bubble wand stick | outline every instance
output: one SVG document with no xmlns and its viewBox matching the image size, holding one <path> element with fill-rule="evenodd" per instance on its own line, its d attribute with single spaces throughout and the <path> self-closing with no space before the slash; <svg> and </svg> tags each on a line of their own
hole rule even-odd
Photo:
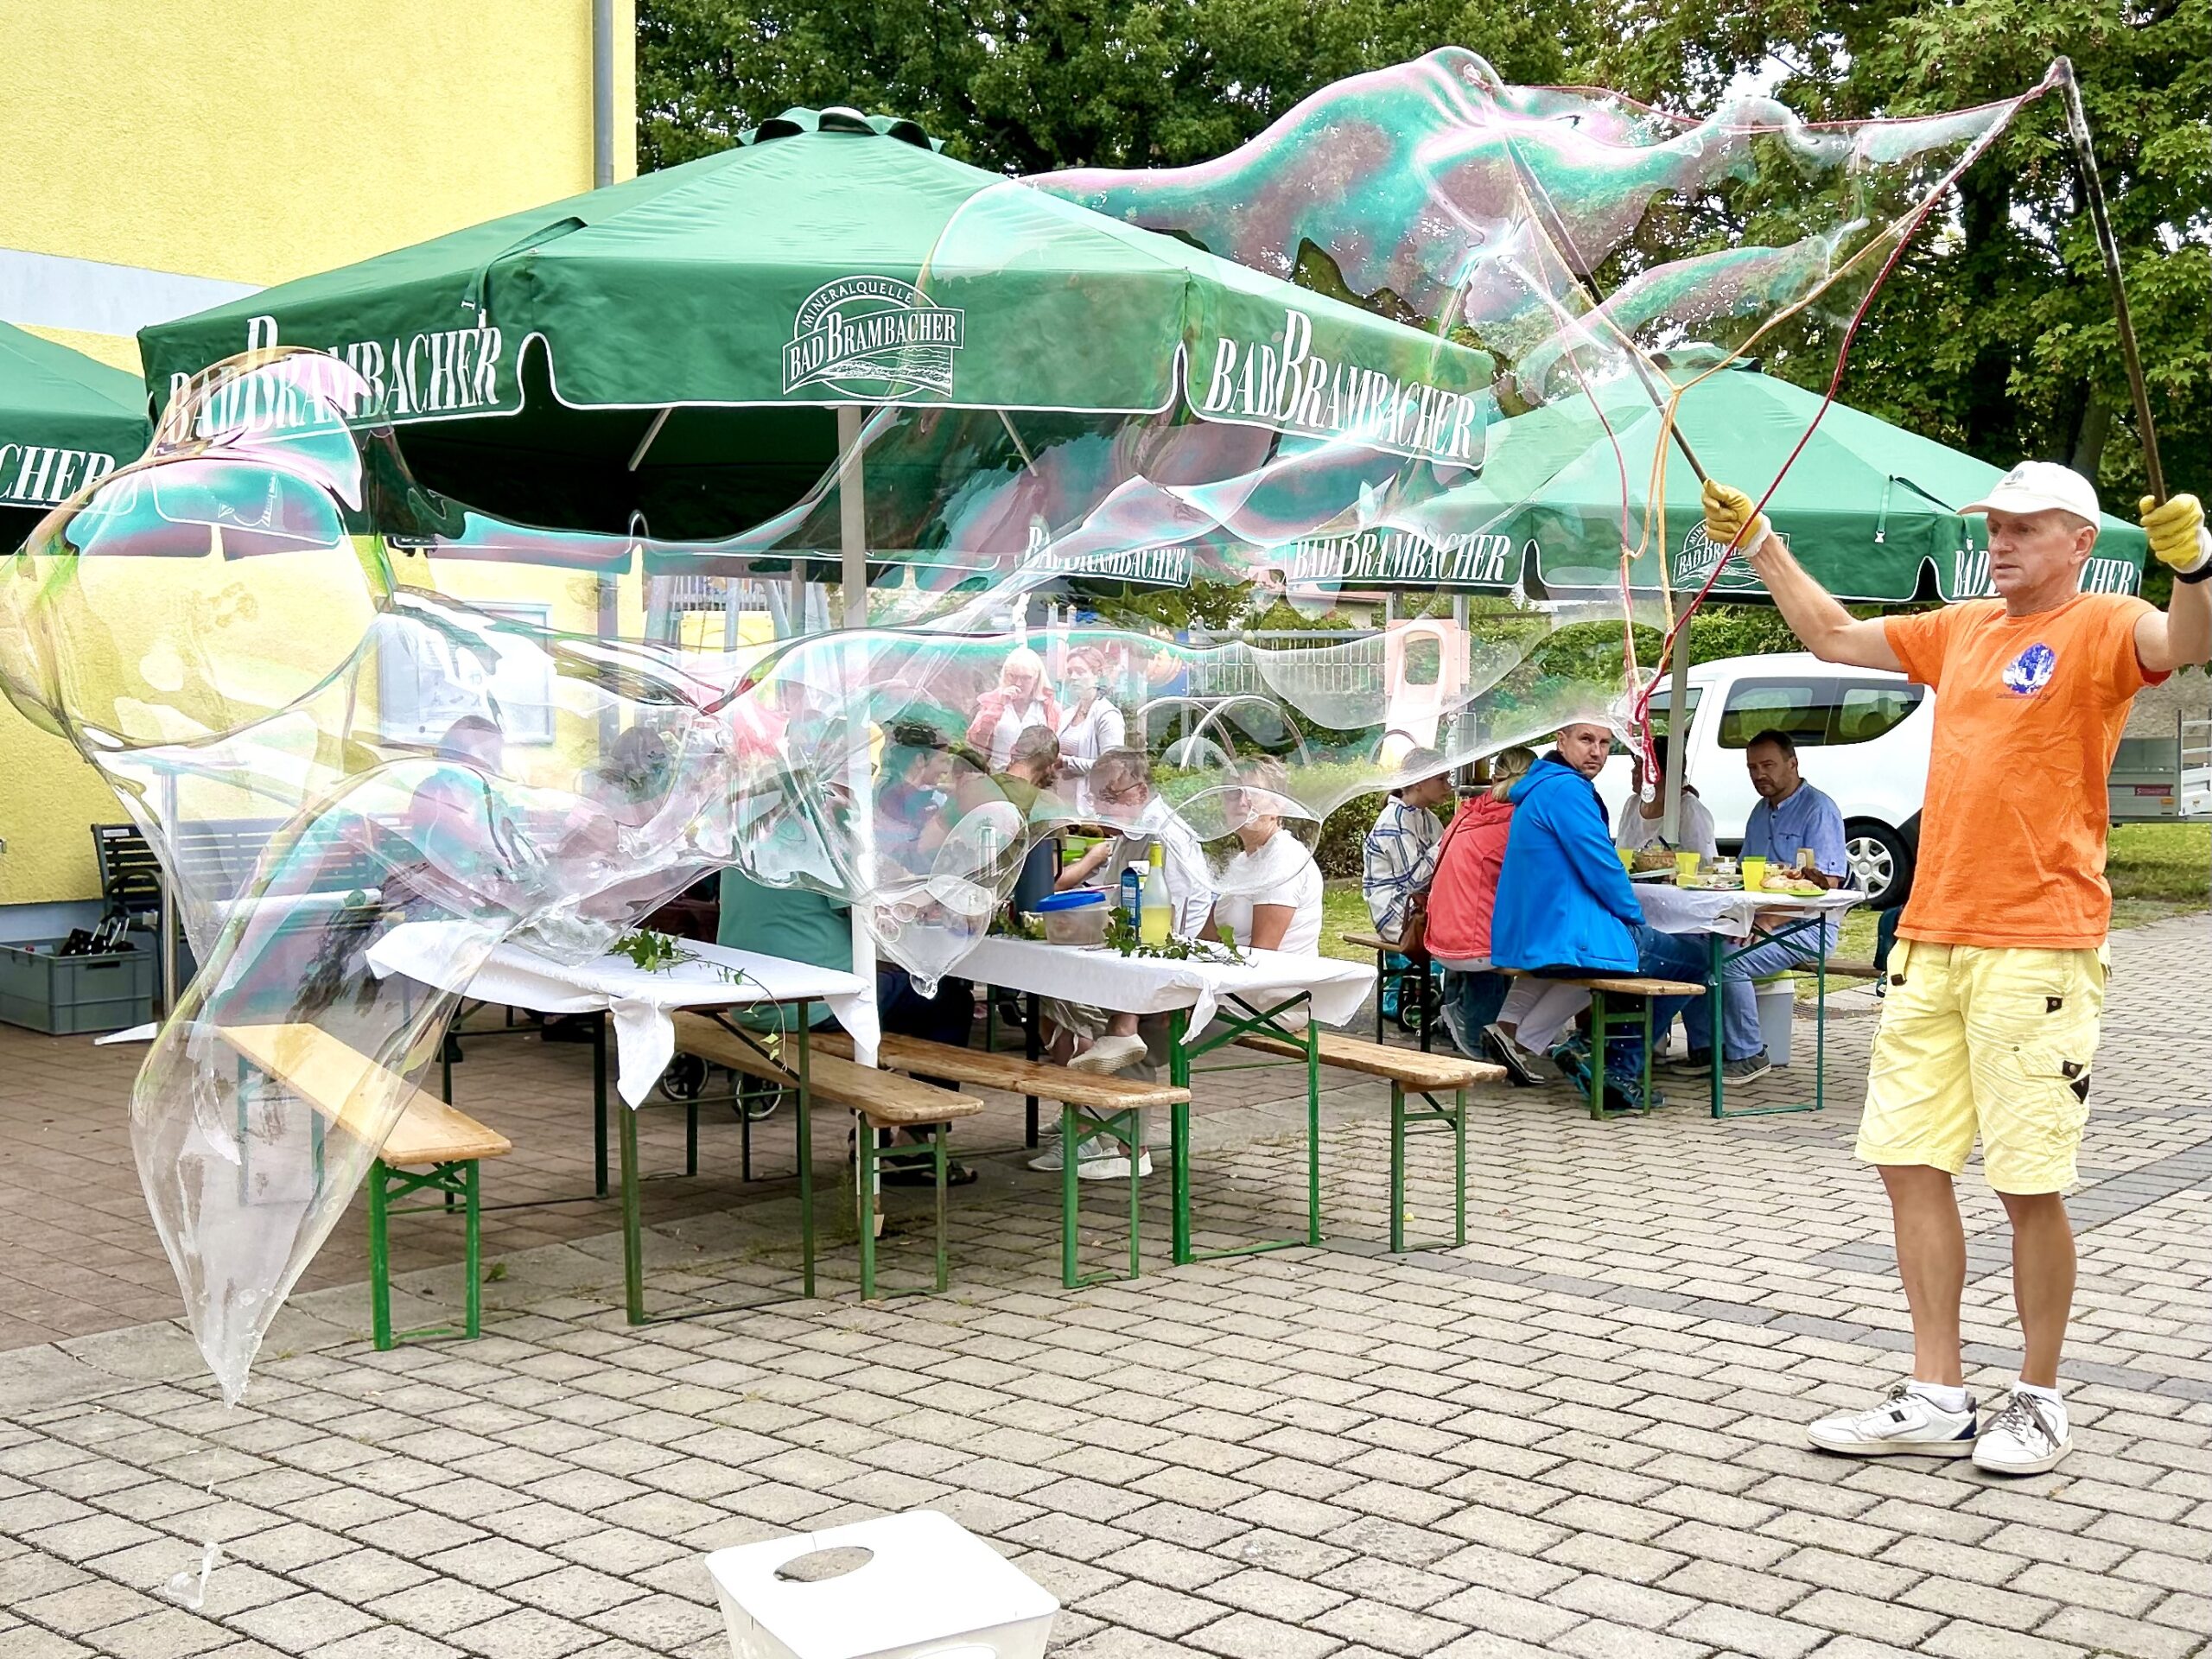
<svg viewBox="0 0 2212 1659">
<path fill-rule="evenodd" d="M 2153 420 L 2125 289 L 2120 249 L 2111 225 L 2080 90 L 2069 58 L 2061 57 L 2054 66 L 2063 89 L 2067 125 L 2077 160 L 2083 194 L 2111 290 L 2118 332 L 2134 405 L 2149 490 L 2155 503 L 2163 504 L 2167 498 Z"/>
</svg>

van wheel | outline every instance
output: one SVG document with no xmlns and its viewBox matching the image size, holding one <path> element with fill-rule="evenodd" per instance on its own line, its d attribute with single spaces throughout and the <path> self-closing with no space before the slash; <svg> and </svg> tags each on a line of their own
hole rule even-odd
<svg viewBox="0 0 2212 1659">
<path fill-rule="evenodd" d="M 1880 823 L 1861 820 L 1847 824 L 1846 849 L 1853 877 L 1868 893 L 1871 907 L 1884 910 L 1903 905 L 1910 892 L 1914 869 L 1913 853 L 1898 832 Z"/>
</svg>

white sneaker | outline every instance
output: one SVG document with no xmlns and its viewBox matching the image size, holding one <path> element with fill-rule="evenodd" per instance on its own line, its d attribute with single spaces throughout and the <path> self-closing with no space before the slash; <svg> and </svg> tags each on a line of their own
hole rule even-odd
<svg viewBox="0 0 2212 1659">
<path fill-rule="evenodd" d="M 1055 1135 L 1048 1138 L 1040 1137 L 1041 1147 L 1039 1154 L 1028 1161 L 1027 1166 L 1034 1171 L 1058 1172 L 1065 1167 L 1065 1140 Z"/>
<path fill-rule="evenodd" d="M 1082 1155 L 1076 1168 L 1078 1179 L 1128 1179 L 1131 1173 L 1129 1159 L 1116 1149 L 1103 1156 Z M 1147 1149 L 1140 1148 L 1135 1173 L 1140 1177 L 1152 1174 L 1152 1164 Z M 1102 1141 L 1096 1143 L 1110 1147 L 1114 1143 Z M 1086 1141 L 1086 1147 L 1094 1143 Z"/>
<path fill-rule="evenodd" d="M 1907 1455 L 1943 1457 L 1967 1456 L 1975 1452 L 1976 1409 L 1970 1396 L 1963 1411 L 1947 1411 L 1905 1382 L 1893 1387 L 1883 1404 L 1870 1410 L 1835 1414 L 1808 1425 L 1808 1436 L 1816 1448 L 1840 1454 L 1859 1456 Z"/>
<path fill-rule="evenodd" d="M 2022 1475 L 2043 1472 L 2054 1467 L 2070 1451 L 2070 1440 L 2063 1410 L 2043 1397 L 2014 1389 L 2005 1406 L 1981 1432 L 1973 1448 L 1973 1460 L 1976 1467 L 1994 1473 Z"/>
<path fill-rule="evenodd" d="M 1069 1061 L 1070 1070 L 1093 1074 L 1111 1075 L 1145 1058 L 1148 1051 L 1144 1038 L 1136 1034 L 1109 1034 L 1098 1038 L 1089 1048 Z"/>
</svg>

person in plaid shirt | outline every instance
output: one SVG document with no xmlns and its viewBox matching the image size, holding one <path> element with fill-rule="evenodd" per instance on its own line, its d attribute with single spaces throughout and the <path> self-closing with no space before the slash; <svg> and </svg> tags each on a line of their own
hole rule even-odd
<svg viewBox="0 0 2212 1659">
<path fill-rule="evenodd" d="M 1364 842 L 1363 891 L 1378 935 L 1387 941 L 1398 942 L 1425 897 L 1433 877 L 1442 826 L 1433 808 L 1452 799 L 1451 779 L 1435 750 L 1411 750 L 1402 764 L 1420 779 L 1390 794 Z M 1395 1018 L 1401 980 L 1394 976 L 1387 981 L 1382 1014 Z M 1402 969 L 1410 965 L 1408 957 L 1394 953 L 1384 957 L 1385 969 Z"/>
</svg>

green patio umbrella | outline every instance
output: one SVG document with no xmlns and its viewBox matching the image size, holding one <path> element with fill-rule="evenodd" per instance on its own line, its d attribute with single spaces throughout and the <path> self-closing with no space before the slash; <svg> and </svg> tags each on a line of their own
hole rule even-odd
<svg viewBox="0 0 2212 1659">
<path fill-rule="evenodd" d="M 48 510 L 79 488 L 143 454 L 150 437 L 144 390 L 137 378 L 68 347 L 0 322 L 0 540 L 12 549 Z"/>
<path fill-rule="evenodd" d="M 1342 431 L 1390 398 L 1406 411 L 1395 446 L 1409 455 L 1467 460 L 1480 440 L 1492 367 L 1488 357 L 943 156 L 911 122 L 795 111 L 718 155 L 275 288 L 141 334 L 149 385 L 164 398 L 174 379 L 257 344 L 305 345 L 340 354 L 379 390 L 411 465 L 454 498 L 530 523 L 620 531 L 640 512 L 657 537 L 722 536 L 791 505 L 830 467 L 842 448 L 831 410 L 878 405 L 1098 414 L 1177 410 L 1323 436 Z"/>
<path fill-rule="evenodd" d="M 1664 522 L 1646 510 L 1663 421 L 1648 395 L 1630 381 L 1503 422 L 1491 429 L 1480 480 L 1413 511 L 1403 526 L 1300 548 L 1293 582 L 1507 591 L 1522 583 L 1554 598 L 1617 593 L 1624 487 L 1633 505 L 1627 530 L 1632 544 L 1649 531 L 1650 545 L 1631 565 L 1632 585 L 1644 594 L 1658 590 L 1662 556 L 1675 593 L 1694 592 L 1712 573 L 1719 552 L 1703 534 L 1699 482 L 1675 447 L 1665 455 Z M 1988 594 L 1986 522 L 1955 511 L 1986 493 L 2003 469 L 1839 403 L 1821 412 L 1819 395 L 1744 365 L 1692 384 L 1679 403 L 1678 425 L 1694 449 L 1716 474 L 1756 493 L 1780 471 L 1818 416 L 1819 423 L 1767 506 L 1773 524 L 1810 573 L 1840 600 L 1881 605 Z M 2140 528 L 2107 513 L 2083 584 L 2094 590 L 2131 592 L 2139 588 L 2147 545 Z M 1745 561 L 1730 560 L 1712 591 L 1714 600 L 1764 602 L 1766 596 Z"/>
</svg>

